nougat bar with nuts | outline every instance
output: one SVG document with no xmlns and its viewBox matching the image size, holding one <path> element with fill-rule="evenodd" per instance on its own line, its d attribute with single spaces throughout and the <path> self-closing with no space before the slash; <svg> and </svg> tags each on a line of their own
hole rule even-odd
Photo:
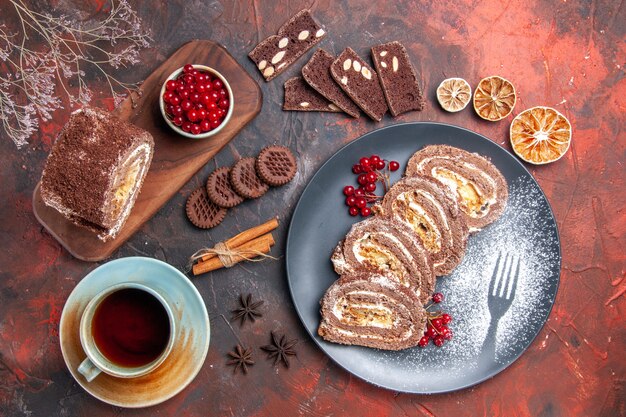
<svg viewBox="0 0 626 417">
<path fill-rule="evenodd" d="M 380 80 L 387 103 L 391 113 L 394 116 L 410 111 L 415 110 L 421 111 L 424 107 L 424 98 L 418 82 L 417 77 L 405 48 L 401 43 L 396 41 L 374 46 L 371 50 L 373 61 L 379 76 Z"/>
<path fill-rule="evenodd" d="M 253 62 L 254 62 L 266 81 L 272 80 L 285 70 L 308 50 L 321 41 L 326 32 L 314 19 L 309 10 L 305 9 L 299 12 L 295 15 L 280 28 L 277 35 L 272 35 L 257 45 L 248 55 Z"/>
<path fill-rule="evenodd" d="M 347 47 L 331 65 L 331 74 L 333 78 L 338 84 L 357 105 L 371 118 L 376 121 L 380 121 L 388 109 L 377 73 L 358 56 L 355 51 Z"/>
</svg>

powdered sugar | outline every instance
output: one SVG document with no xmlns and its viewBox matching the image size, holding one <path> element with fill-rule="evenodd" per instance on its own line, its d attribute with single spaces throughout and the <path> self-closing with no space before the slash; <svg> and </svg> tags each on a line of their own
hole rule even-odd
<svg viewBox="0 0 626 417">
<path fill-rule="evenodd" d="M 447 377 L 475 373 L 477 367 L 484 368 L 487 361 L 498 367 L 510 362 L 520 354 L 539 330 L 552 304 L 560 268 L 560 257 L 557 232 L 549 208 L 539 188 L 531 178 L 520 177 L 509 184 L 509 199 L 506 211 L 498 221 L 470 237 L 463 261 L 450 275 L 438 279 L 437 289 L 447 297 L 440 307 L 454 318 L 450 325 L 455 337 L 439 349 L 430 344 L 424 349 L 414 348 L 401 355 L 388 352 L 381 353 L 378 361 L 383 362 L 400 360 L 409 368 L 418 372 L 437 368 L 445 373 Z M 520 261 L 520 275 L 515 296 L 511 306 L 495 327 L 495 358 L 485 358 L 486 347 L 484 343 L 490 326 L 491 318 L 488 306 L 488 289 L 499 253 L 515 255 Z"/>
</svg>

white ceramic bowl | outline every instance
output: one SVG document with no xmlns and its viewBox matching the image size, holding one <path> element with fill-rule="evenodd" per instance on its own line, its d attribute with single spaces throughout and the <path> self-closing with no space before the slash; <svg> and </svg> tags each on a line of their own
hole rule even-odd
<svg viewBox="0 0 626 417">
<path fill-rule="evenodd" d="M 193 139 L 204 139 L 215 135 L 221 131 L 228 123 L 231 119 L 234 107 L 234 96 L 231 88 L 228 82 L 224 76 L 216 70 L 210 67 L 202 65 L 195 64 L 191 65 L 196 69 L 207 72 L 221 80 L 229 95 L 229 99 L 230 105 L 226 115 L 221 124 L 213 130 L 195 135 L 184 131 L 173 123 L 165 111 L 165 104 L 163 99 L 163 95 L 166 90 L 166 85 L 167 81 L 175 79 L 183 72 L 183 66 L 170 74 L 163 84 L 159 96 L 159 104 L 161 113 L 168 126 L 180 135 Z"/>
</svg>

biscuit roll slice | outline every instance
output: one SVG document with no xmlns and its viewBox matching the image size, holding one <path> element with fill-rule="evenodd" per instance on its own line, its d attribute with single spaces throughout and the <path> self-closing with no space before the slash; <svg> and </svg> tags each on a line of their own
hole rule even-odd
<svg viewBox="0 0 626 417">
<path fill-rule="evenodd" d="M 86 108 L 73 113 L 57 139 L 47 160 L 43 171 L 40 190 L 44 203 L 60 212 L 64 216 L 77 225 L 85 227 L 97 233 L 100 239 L 105 241 L 115 237 L 129 216 L 151 163 L 154 146 L 153 138 L 148 132 L 98 109 Z"/>
<path fill-rule="evenodd" d="M 420 239 L 425 249 L 430 253 L 435 275 L 440 276 L 450 273 L 461 261 L 467 244 L 468 230 L 455 200 L 448 196 L 448 189 L 440 182 L 432 178 L 424 176 L 406 177 L 395 184 L 387 193 L 381 203 L 374 207 L 376 212 L 397 222 L 412 231 L 414 237 Z"/>
<path fill-rule="evenodd" d="M 426 302 L 435 287 L 435 276 L 429 254 L 424 248 L 420 239 L 414 236 L 403 226 L 393 220 L 375 217 L 354 224 L 343 242 L 338 245 L 331 258 L 336 272 L 341 275 L 358 271 L 369 271 L 383 275 L 412 291 L 422 302 Z"/>
<path fill-rule="evenodd" d="M 476 153 L 472 153 L 458 148 L 446 145 L 430 145 L 415 153 L 408 162 L 406 172 L 407 176 L 419 174 L 433 177 L 445 184 L 458 203 L 460 209 L 471 232 L 476 232 L 498 219 L 506 207 L 508 196 L 508 185 L 502 173 L 486 158 Z"/>
<path fill-rule="evenodd" d="M 375 274 L 357 273 L 343 276 L 328 289 L 321 301 L 321 322 L 317 332 L 325 341 L 349 345 L 357 345 L 388 350 L 400 350 L 416 346 L 422 336 L 426 323 L 426 313 L 422 304 L 412 291 L 385 276 Z"/>
</svg>

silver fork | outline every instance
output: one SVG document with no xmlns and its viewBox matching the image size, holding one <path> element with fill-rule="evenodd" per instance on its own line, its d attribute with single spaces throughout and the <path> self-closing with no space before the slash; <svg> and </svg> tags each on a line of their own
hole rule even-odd
<svg viewBox="0 0 626 417">
<path fill-rule="evenodd" d="M 495 360 L 495 350 L 497 327 L 499 321 L 502 317 L 509 309 L 514 299 L 519 278 L 520 266 L 520 260 L 513 255 L 506 254 L 501 268 L 502 253 L 500 253 L 497 260 L 492 276 L 489 287 L 488 298 L 488 306 L 491 317 L 489 328 L 483 346 L 483 354 L 486 360 Z M 516 265 L 513 273 L 512 273 L 514 265 Z"/>
</svg>

